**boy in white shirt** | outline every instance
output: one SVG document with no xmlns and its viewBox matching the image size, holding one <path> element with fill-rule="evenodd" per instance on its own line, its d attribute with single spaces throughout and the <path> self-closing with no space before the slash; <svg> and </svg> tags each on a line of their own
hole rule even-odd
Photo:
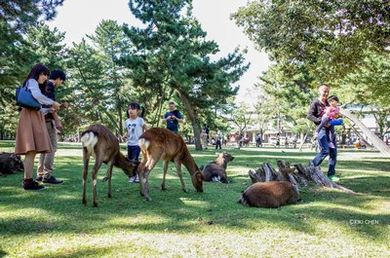
<svg viewBox="0 0 390 258">
<path fill-rule="evenodd" d="M 140 147 L 138 143 L 139 138 L 143 133 L 147 129 L 143 118 L 139 117 L 138 115 L 141 109 L 139 104 L 134 102 L 134 103 L 129 104 L 127 113 L 129 118 L 125 121 L 125 125 L 128 131 L 127 136 L 127 140 L 128 160 L 139 160 L 140 151 Z M 138 183 L 139 181 L 138 174 L 129 178 L 129 182 Z"/>
</svg>

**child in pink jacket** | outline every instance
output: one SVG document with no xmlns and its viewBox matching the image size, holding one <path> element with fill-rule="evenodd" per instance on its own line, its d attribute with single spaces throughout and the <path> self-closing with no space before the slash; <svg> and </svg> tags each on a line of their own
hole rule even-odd
<svg viewBox="0 0 390 258">
<path fill-rule="evenodd" d="M 340 116 L 340 109 L 338 106 L 339 100 L 337 96 L 333 95 L 329 97 L 328 96 L 328 101 L 329 105 L 325 110 L 325 112 L 321 119 L 321 123 L 317 126 L 316 131 L 315 137 L 317 136 L 320 131 L 324 126 L 328 128 L 327 133 L 328 133 L 329 143 L 329 147 L 331 148 L 335 148 L 335 135 L 334 126 L 336 125 L 340 125 L 344 124 L 342 119 L 338 119 Z"/>
</svg>

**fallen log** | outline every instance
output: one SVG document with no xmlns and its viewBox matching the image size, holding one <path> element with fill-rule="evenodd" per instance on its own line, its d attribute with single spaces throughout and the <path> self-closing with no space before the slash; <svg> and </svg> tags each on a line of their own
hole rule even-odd
<svg viewBox="0 0 390 258">
<path fill-rule="evenodd" d="M 257 182 L 280 181 L 287 181 L 291 182 L 295 189 L 299 192 L 299 188 L 309 185 L 309 183 L 313 183 L 319 186 L 331 188 L 335 188 L 348 193 L 355 193 L 355 192 L 347 188 L 337 184 L 333 182 L 326 176 L 321 171 L 320 167 L 308 166 L 304 166 L 301 164 L 294 164 L 292 167 L 289 162 L 281 160 L 277 161 L 278 170 L 273 169 L 269 163 L 263 163 L 259 169 L 255 170 L 249 170 L 248 174 L 253 184 Z"/>
</svg>

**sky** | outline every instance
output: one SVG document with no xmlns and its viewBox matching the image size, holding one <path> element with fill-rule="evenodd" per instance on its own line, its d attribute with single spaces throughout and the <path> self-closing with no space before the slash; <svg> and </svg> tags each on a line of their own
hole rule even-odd
<svg viewBox="0 0 390 258">
<path fill-rule="evenodd" d="M 243 102 L 251 106 L 255 103 L 259 92 L 254 86 L 262 72 L 266 71 L 270 63 L 267 55 L 256 50 L 253 44 L 236 24 L 230 18 L 231 13 L 237 11 L 240 6 L 245 6 L 248 0 L 193 0 L 193 15 L 198 19 L 201 24 L 203 29 L 207 32 L 207 39 L 216 41 L 220 48 L 219 56 L 225 56 L 237 47 L 249 49 L 246 55 L 245 55 L 247 62 L 251 63 L 249 70 L 243 75 L 238 83 L 240 87 L 237 98 L 237 102 Z M 139 26 L 140 22 L 133 17 L 128 7 L 128 0 L 65 0 L 63 5 L 57 8 L 58 13 L 54 20 L 49 22 L 49 26 L 58 28 L 62 32 L 66 32 L 65 37 L 66 43 L 70 46 L 72 42 L 79 43 L 86 34 L 92 35 L 101 20 L 106 19 L 116 20 L 120 24 L 126 23 L 130 25 Z"/>
</svg>

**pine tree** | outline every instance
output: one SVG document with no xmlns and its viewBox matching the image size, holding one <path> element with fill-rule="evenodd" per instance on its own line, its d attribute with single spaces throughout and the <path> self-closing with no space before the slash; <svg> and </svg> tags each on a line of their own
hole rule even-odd
<svg viewBox="0 0 390 258">
<path fill-rule="evenodd" d="M 200 135 L 200 114 L 217 106 L 226 104 L 226 98 L 237 93 L 238 87 L 233 87 L 232 83 L 236 82 L 249 66 L 244 64 L 244 58 L 238 49 L 224 58 L 214 61 L 212 56 L 218 52 L 218 46 L 215 41 L 206 40 L 206 32 L 202 30 L 200 24 L 192 15 L 191 10 L 192 6 L 190 0 L 169 0 L 165 1 L 153 0 L 148 1 L 130 0 L 129 4 L 131 12 L 145 24 L 145 28 L 126 27 L 125 31 L 134 46 L 131 52 L 126 56 L 122 58 L 122 62 L 132 70 L 131 77 L 136 85 L 154 89 L 161 94 L 161 98 L 170 91 L 179 98 L 184 108 L 186 116 L 191 123 L 194 131 L 196 149 L 201 150 Z"/>
</svg>

